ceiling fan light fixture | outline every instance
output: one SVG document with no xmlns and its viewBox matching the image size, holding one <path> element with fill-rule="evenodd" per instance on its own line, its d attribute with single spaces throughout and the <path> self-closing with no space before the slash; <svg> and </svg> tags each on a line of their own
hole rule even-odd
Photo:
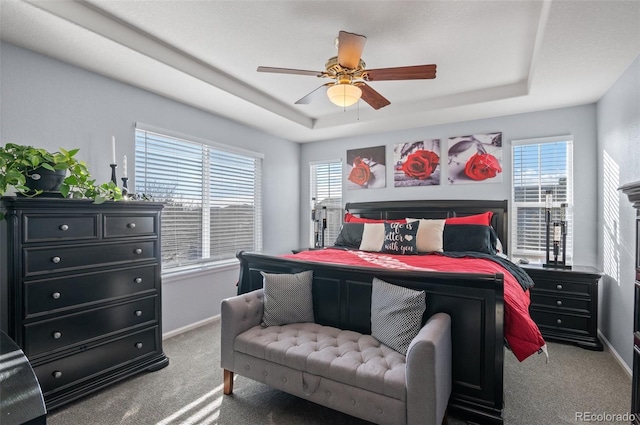
<svg viewBox="0 0 640 425">
<path fill-rule="evenodd" d="M 327 90 L 327 95 L 331 102 L 338 106 L 342 107 L 346 107 L 350 106 L 354 104 L 360 99 L 362 94 L 362 90 L 358 87 L 352 84 L 340 83 L 329 87 Z"/>
</svg>

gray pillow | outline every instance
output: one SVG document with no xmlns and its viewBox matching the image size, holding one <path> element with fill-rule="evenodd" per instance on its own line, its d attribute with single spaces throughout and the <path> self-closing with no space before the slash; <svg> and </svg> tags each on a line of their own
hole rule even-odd
<svg viewBox="0 0 640 425">
<path fill-rule="evenodd" d="M 264 308 L 262 322 L 262 326 L 276 326 L 293 323 L 310 322 L 314 322 L 312 295 L 312 289 L 313 273 L 311 270 L 295 274 L 273 274 L 262 272 L 264 291 Z"/>
<path fill-rule="evenodd" d="M 371 316 L 371 335 L 377 340 L 402 354 L 406 355 L 410 343 L 420 331 L 423 315 L 426 308 L 426 295 L 424 291 L 417 291 L 404 287 L 391 284 L 374 277 L 372 287 Z"/>
</svg>

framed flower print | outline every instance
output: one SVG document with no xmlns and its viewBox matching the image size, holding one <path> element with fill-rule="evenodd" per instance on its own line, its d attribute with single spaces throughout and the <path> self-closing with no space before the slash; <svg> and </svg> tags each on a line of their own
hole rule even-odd
<svg viewBox="0 0 640 425">
<path fill-rule="evenodd" d="M 450 184 L 476 183 L 481 182 L 502 182 L 502 132 L 479 134 L 449 138 L 448 145 L 448 179 Z"/>
<path fill-rule="evenodd" d="M 440 139 L 431 139 L 427 140 L 396 144 L 394 147 L 394 187 L 403 187 L 440 185 Z"/>
</svg>

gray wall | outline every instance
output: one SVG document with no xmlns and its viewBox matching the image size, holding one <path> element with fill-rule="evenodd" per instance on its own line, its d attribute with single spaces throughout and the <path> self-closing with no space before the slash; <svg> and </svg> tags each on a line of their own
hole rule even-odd
<svg viewBox="0 0 640 425">
<path fill-rule="evenodd" d="M 309 246 L 308 236 L 310 231 L 309 183 L 308 162 L 316 160 L 341 159 L 345 164 L 346 150 L 373 146 L 386 145 L 386 164 L 393 164 L 393 144 L 436 138 L 441 139 L 441 161 L 443 165 L 441 184 L 437 186 L 402 188 L 393 187 L 393 167 L 387 166 L 387 188 L 377 189 L 343 190 L 343 203 L 348 202 L 387 200 L 436 199 L 511 199 L 511 141 L 516 140 L 572 134 L 574 138 L 574 218 L 575 222 L 574 243 L 574 264 L 595 265 L 597 249 L 597 174 L 593 171 L 597 168 L 596 145 L 596 105 L 592 104 L 582 106 L 433 126 L 367 136 L 347 138 L 302 145 L 301 160 L 301 198 L 302 202 L 300 219 L 301 227 L 300 246 Z M 503 183 L 488 183 L 449 185 L 446 179 L 446 144 L 449 137 L 502 131 L 503 141 Z"/>
<path fill-rule="evenodd" d="M 599 215 L 598 254 L 598 264 L 606 273 L 601 290 L 600 329 L 629 367 L 632 367 L 633 343 L 633 314 L 635 267 L 635 216 L 636 212 L 629 202 L 627 196 L 616 190 L 620 185 L 632 182 L 640 181 L 640 55 L 597 104 L 598 143 L 597 147 L 598 163 L 598 209 Z"/>
<path fill-rule="evenodd" d="M 0 138 L 3 144 L 9 142 L 34 145 L 54 151 L 60 148 L 81 148 L 78 157 L 88 163 L 91 172 L 99 183 L 110 180 L 111 136 L 116 136 L 118 163 L 125 153 L 129 159 L 129 174 L 133 175 L 134 141 L 134 124 L 139 122 L 215 142 L 264 153 L 263 198 L 264 248 L 266 252 L 276 254 L 285 253 L 298 244 L 300 149 L 298 144 L 274 137 L 225 119 L 78 68 L 3 42 L 0 46 Z M 211 317 L 219 313 L 220 299 L 236 294 L 237 268 L 205 273 L 196 276 L 166 279 L 163 285 L 163 331 L 168 332 Z"/>
</svg>

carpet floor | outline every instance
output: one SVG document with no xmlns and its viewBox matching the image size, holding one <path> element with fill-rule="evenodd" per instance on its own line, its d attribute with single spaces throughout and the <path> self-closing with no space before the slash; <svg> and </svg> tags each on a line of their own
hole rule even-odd
<svg viewBox="0 0 640 425">
<path fill-rule="evenodd" d="M 169 366 L 156 372 L 142 374 L 128 379 L 50 412 L 47 418 L 48 425 L 148 425 L 207 424 L 230 425 L 365 425 L 369 423 L 270 388 L 237 375 L 232 396 L 222 395 L 222 371 L 220 367 L 220 321 L 214 322 L 165 340 L 163 349 L 170 360 Z M 631 379 L 608 351 L 596 352 L 569 345 L 549 343 L 550 360 L 546 364 L 544 355 L 534 355 L 520 364 L 510 352 L 505 352 L 503 417 L 505 425 L 577 424 L 580 414 L 622 415 L 629 412 L 631 396 Z M 449 425 L 462 425 L 468 422 L 449 415 Z M 628 422 L 604 421 L 591 421 L 590 424 L 628 424 Z"/>
</svg>

